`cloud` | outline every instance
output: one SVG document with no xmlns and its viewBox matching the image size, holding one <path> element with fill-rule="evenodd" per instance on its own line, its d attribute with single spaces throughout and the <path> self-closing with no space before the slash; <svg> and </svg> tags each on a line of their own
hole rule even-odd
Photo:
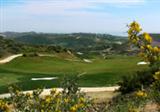
<svg viewBox="0 0 160 112">
<path fill-rule="evenodd" d="M 72 2 L 64 0 L 57 1 L 53 1 L 47 0 L 49 1 L 38 1 L 40 2 L 33 1 L 27 4 L 26 3 L 25 9 L 26 11 L 37 14 L 43 14 L 41 13 L 48 14 L 64 14 L 70 11 L 70 12 L 76 10 L 85 8 L 89 7 L 89 4 L 85 2 L 84 4 L 84 2 L 76 1 L 72 1 Z"/>
<path fill-rule="evenodd" d="M 100 3 L 104 3 L 117 4 L 122 4 L 120 3 L 127 4 L 135 4 L 144 3 L 146 1 L 144 0 L 87 0 L 90 2 Z"/>
<path fill-rule="evenodd" d="M 133 6 L 138 5 L 145 3 L 145 0 L 30 0 L 22 1 L 24 0 L 20 0 L 15 2 L 20 2 L 23 4 L 16 4 L 19 6 L 23 7 L 22 9 L 25 13 L 36 14 L 42 15 L 43 14 L 47 15 L 49 14 L 53 15 L 53 14 L 57 15 L 61 15 L 82 14 L 82 15 L 87 13 L 88 14 L 93 14 L 94 12 L 89 11 L 92 10 L 97 10 L 102 8 L 103 6 L 104 8 L 104 9 L 109 5 L 113 7 L 119 7 L 124 8 Z M 13 6 L 9 6 L 12 7 L 17 7 L 15 3 Z M 106 13 L 105 11 L 101 11 L 101 13 Z M 11 11 L 11 8 L 10 9 Z"/>
<path fill-rule="evenodd" d="M 3 20 L 2 24 L 3 28 L 0 29 L 4 31 L 8 30 L 25 31 L 30 31 L 55 32 L 80 32 L 78 31 L 85 32 L 126 32 L 126 27 L 125 29 L 126 24 L 133 20 L 139 18 L 138 21 L 146 26 L 144 27 L 152 31 L 152 28 L 155 32 L 159 27 L 158 23 L 160 16 L 159 18 L 158 11 L 159 9 L 157 5 L 153 4 L 153 1 L 145 0 L 20 0 L 16 0 L 17 2 L 12 4 L 3 6 Z M 152 19 L 155 24 L 150 28 L 151 21 Z M 155 26 L 154 30 L 153 26 Z M 14 0 L 9 0 L 12 1 Z"/>
<path fill-rule="evenodd" d="M 130 8 L 136 6 L 142 5 L 147 2 L 145 1 L 147 0 L 56 0 L 50 1 L 52 0 L 47 0 L 44 2 L 45 1 L 38 2 L 40 3 L 36 2 L 32 2 L 28 8 L 32 11 L 38 12 L 37 10 L 41 11 L 43 7 L 43 11 L 41 12 L 49 13 L 50 11 L 54 12 L 58 12 L 58 13 L 62 12 L 75 11 L 75 10 L 80 12 L 80 10 L 88 9 L 93 10 L 97 10 L 102 8 L 104 9 L 108 6 L 119 8 Z"/>
</svg>

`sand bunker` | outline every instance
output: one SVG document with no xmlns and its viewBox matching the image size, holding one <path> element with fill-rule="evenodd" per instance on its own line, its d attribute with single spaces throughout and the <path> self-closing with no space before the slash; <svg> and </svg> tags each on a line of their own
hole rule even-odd
<svg viewBox="0 0 160 112">
<path fill-rule="evenodd" d="M 58 77 L 45 77 L 41 78 L 32 78 L 30 79 L 34 81 L 39 80 L 51 80 L 58 79 Z"/>
<path fill-rule="evenodd" d="M 137 65 L 145 65 L 149 64 L 149 62 L 138 62 Z"/>
<path fill-rule="evenodd" d="M 0 60 L 0 64 L 4 64 L 9 62 L 18 57 L 20 57 L 24 55 L 22 54 L 15 54 L 17 55 L 13 55 L 6 58 L 2 60 Z"/>
<path fill-rule="evenodd" d="M 83 61 L 88 63 L 92 63 L 92 61 L 87 59 L 83 59 Z"/>
<path fill-rule="evenodd" d="M 83 53 L 79 52 L 76 53 L 79 55 L 83 55 Z"/>
</svg>

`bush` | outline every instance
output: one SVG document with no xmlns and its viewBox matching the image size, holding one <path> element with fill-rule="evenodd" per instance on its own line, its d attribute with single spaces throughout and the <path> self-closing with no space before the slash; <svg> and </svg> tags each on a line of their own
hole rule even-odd
<svg viewBox="0 0 160 112">
<path fill-rule="evenodd" d="M 152 97 L 155 102 L 159 105 L 160 105 L 160 70 L 154 73 L 156 74 L 154 76 L 155 80 L 152 85 L 151 88 L 152 89 L 151 92 Z"/>
<path fill-rule="evenodd" d="M 122 82 L 119 83 L 120 87 L 119 91 L 123 94 L 111 102 L 111 104 L 107 110 L 109 110 L 109 112 L 142 112 L 144 111 L 142 107 L 139 107 L 142 105 L 143 106 L 144 102 L 140 102 L 147 99 L 152 102 L 154 100 L 159 106 L 160 104 L 160 47 L 156 46 L 152 46 L 152 38 L 147 32 L 141 33 L 142 30 L 140 26 L 137 22 L 133 21 L 130 25 L 127 26 L 129 27 L 128 34 L 129 40 L 131 45 L 138 48 L 139 52 L 139 56 L 140 56 L 146 61 L 150 63 L 149 68 L 150 66 L 150 69 L 145 71 L 138 72 L 134 75 L 130 76 L 127 76 L 123 77 Z M 135 93 L 136 97 L 132 95 L 133 93 L 133 91 L 138 91 L 136 92 Z M 151 90 L 151 96 L 149 91 L 147 94 L 146 90 Z M 129 95 L 126 93 L 130 93 Z M 151 86 L 152 83 L 152 88 Z"/>
<path fill-rule="evenodd" d="M 113 100 L 109 102 L 109 106 L 107 107 L 107 111 L 105 112 L 145 112 L 141 110 L 143 110 L 146 103 L 147 103 L 148 99 L 147 97 L 137 97 L 135 93 L 131 93 L 131 94 L 120 95 L 112 99 Z"/>
<path fill-rule="evenodd" d="M 24 52 L 23 57 L 34 57 L 39 56 L 39 54 L 35 52 L 31 53 L 25 53 Z"/>
<path fill-rule="evenodd" d="M 154 82 L 152 89 L 152 97 L 157 104 L 160 105 L 160 81 L 155 81 L 157 82 Z"/>
<path fill-rule="evenodd" d="M 76 82 L 78 78 L 74 77 L 76 78 L 64 78 L 64 81 L 62 82 L 63 92 L 62 90 L 61 92 L 54 89 L 51 90 L 49 95 L 43 96 L 40 94 L 44 91 L 41 89 L 34 90 L 33 93 L 23 93 L 20 89 L 15 86 L 10 87 L 9 89 L 11 96 L 11 97 L 8 101 L 12 106 L 13 104 L 14 112 L 103 112 L 98 108 L 96 108 L 96 106 L 90 98 L 88 97 L 83 93 L 79 91 L 77 84 L 77 82 Z M 6 101 L 3 106 L 4 107 L 7 103 Z M 3 107 L 2 109 L 0 104 L 0 108 L 2 111 Z M 1 101 L 0 103 L 1 105 Z"/>
<path fill-rule="evenodd" d="M 126 76 L 123 77 L 121 82 L 118 83 L 120 87 L 119 91 L 123 94 L 129 93 L 134 91 L 146 88 L 154 81 L 153 74 L 154 72 L 152 70 L 149 70 L 145 71 L 139 71 L 135 74 L 134 75 Z"/>
<path fill-rule="evenodd" d="M 7 102 L 4 100 L 0 99 L 0 112 L 9 112 L 9 108 Z"/>
</svg>

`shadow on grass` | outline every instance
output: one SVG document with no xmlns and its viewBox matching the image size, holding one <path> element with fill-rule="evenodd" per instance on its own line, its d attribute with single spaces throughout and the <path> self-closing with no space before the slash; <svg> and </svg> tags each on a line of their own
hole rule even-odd
<svg viewBox="0 0 160 112">
<path fill-rule="evenodd" d="M 30 90 L 40 88 L 44 88 L 59 87 L 60 85 L 61 76 L 62 77 L 65 75 L 61 74 L 50 74 L 36 73 L 32 73 L 20 72 L 9 70 L 4 69 L 0 69 L 0 73 L 4 74 L 2 75 L 0 75 L 0 76 L 5 77 L 14 77 L 15 75 L 19 76 L 15 78 L 19 81 L 17 83 L 7 84 L 4 86 L 0 86 L 0 93 L 8 93 L 8 87 L 12 85 L 16 85 L 18 86 L 23 90 Z M 31 78 L 42 78 L 45 77 L 58 77 L 58 79 L 52 80 L 32 81 Z M 11 76 L 11 74 L 16 74 L 13 76 Z"/>
</svg>

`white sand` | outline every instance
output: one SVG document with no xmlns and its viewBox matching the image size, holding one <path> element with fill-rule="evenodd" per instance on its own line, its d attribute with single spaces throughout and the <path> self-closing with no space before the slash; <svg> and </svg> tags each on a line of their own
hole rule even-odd
<svg viewBox="0 0 160 112">
<path fill-rule="evenodd" d="M 43 57 L 55 57 L 55 55 L 51 54 L 38 54 L 38 56 Z"/>
<path fill-rule="evenodd" d="M 58 79 L 58 77 L 45 77 L 43 78 L 31 78 L 32 81 L 43 80 L 51 80 Z"/>
<path fill-rule="evenodd" d="M 145 65 L 149 64 L 149 62 L 138 62 L 137 65 Z"/>
<path fill-rule="evenodd" d="M 0 59 L 0 64 L 4 64 L 9 62 L 15 59 L 15 58 L 23 56 L 23 54 L 15 54 L 17 55 L 13 55 L 1 60 Z M 50 54 L 39 54 L 39 56 L 44 57 L 42 56 L 46 57 L 44 56 L 50 57 L 54 57 L 54 55 Z"/>
<path fill-rule="evenodd" d="M 87 59 L 83 59 L 84 62 L 88 63 L 92 63 L 92 61 Z"/>
<path fill-rule="evenodd" d="M 79 52 L 76 53 L 79 55 L 83 55 L 83 53 Z"/>
<path fill-rule="evenodd" d="M 80 39 L 80 36 L 79 36 L 77 37 L 76 38 L 76 39 Z"/>
<path fill-rule="evenodd" d="M 0 59 L 0 64 L 4 64 L 9 62 L 18 57 L 20 57 L 24 55 L 22 54 L 15 54 L 17 55 L 13 55 L 1 60 Z"/>
</svg>

